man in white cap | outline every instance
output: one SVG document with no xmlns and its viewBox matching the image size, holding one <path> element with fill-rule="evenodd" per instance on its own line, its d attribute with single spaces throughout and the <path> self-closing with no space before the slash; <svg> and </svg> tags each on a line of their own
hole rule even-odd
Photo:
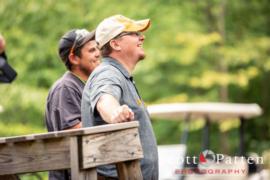
<svg viewBox="0 0 270 180">
<path fill-rule="evenodd" d="M 140 124 L 139 131 L 144 157 L 141 161 L 141 168 L 144 180 L 154 180 L 158 179 L 158 159 L 157 146 L 149 115 L 144 103 L 139 94 L 132 76 L 132 73 L 137 63 L 145 58 L 145 53 L 142 46 L 145 38 L 146 37 L 140 33 L 147 30 L 150 25 L 150 20 L 148 19 L 137 21 L 132 20 L 121 15 L 115 15 L 103 20 L 98 26 L 96 30 L 96 40 L 100 48 L 103 59 L 103 61 L 100 66 L 95 69 L 89 78 L 84 89 L 82 99 L 82 119 L 83 127 L 87 127 L 101 125 L 111 123 L 120 123 L 134 120 L 138 120 Z M 98 167 L 98 173 L 106 179 L 117 178 L 117 174 L 114 165 Z"/>
</svg>

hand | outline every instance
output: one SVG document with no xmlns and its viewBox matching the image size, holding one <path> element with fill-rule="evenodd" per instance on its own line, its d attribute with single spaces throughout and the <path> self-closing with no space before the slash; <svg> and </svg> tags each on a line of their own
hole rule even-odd
<svg viewBox="0 0 270 180">
<path fill-rule="evenodd" d="M 5 48 L 5 43 L 6 45 L 4 37 L 0 34 L 0 53 L 4 52 Z"/>
<path fill-rule="evenodd" d="M 120 106 L 114 111 L 112 116 L 111 118 L 111 122 L 114 123 L 126 122 L 134 120 L 134 113 L 127 105 L 123 105 L 121 106 Z"/>
</svg>

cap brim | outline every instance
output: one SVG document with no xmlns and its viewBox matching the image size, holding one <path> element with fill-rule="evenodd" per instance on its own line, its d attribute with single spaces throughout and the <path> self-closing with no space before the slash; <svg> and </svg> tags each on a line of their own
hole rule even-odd
<svg viewBox="0 0 270 180">
<path fill-rule="evenodd" d="M 151 23 L 150 19 L 143 19 L 145 20 L 134 21 L 134 23 L 133 23 L 124 29 L 124 31 L 130 32 L 135 31 L 135 32 L 137 31 L 141 32 L 145 31 L 149 28 Z"/>
<path fill-rule="evenodd" d="M 90 32 L 84 39 L 80 45 L 81 46 L 88 42 L 92 40 L 95 40 L 95 30 L 94 30 Z"/>
</svg>

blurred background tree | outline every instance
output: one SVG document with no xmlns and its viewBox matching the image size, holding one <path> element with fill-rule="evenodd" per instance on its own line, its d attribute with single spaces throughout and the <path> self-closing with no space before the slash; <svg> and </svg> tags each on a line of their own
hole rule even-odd
<svg viewBox="0 0 270 180">
<path fill-rule="evenodd" d="M 3 112 L 0 113 L 0 136 L 6 136 L 42 132 L 46 132 L 43 119 L 46 99 L 49 88 L 57 78 L 61 76 L 65 69 L 57 54 L 58 41 L 65 32 L 73 28 L 81 28 L 94 29 L 100 21 L 106 17 L 116 14 L 121 14 L 136 19 L 151 17 L 152 26 L 146 33 L 146 38 L 144 46 L 148 57 L 139 64 L 135 71 L 134 77 L 143 97 L 147 104 L 167 102 L 184 102 L 219 101 L 253 103 L 257 103 L 262 107 L 264 112 L 263 116 L 248 122 L 246 127 L 248 151 L 254 151 L 260 153 L 270 147 L 270 83 L 270 2 L 266 0 L 240 0 L 236 1 L 230 0 L 158 0 L 152 1 L 136 0 L 130 1 L 112 0 L 108 1 L 102 0 L 97 1 L 81 0 L 59 1 L 49 0 L 0 0 L 0 30 L 7 42 L 7 52 L 10 64 L 14 66 L 19 75 L 15 82 L 10 85 L 0 84 L 0 103 L 3 107 Z M 239 124 L 232 124 L 226 129 L 222 123 L 214 125 L 211 140 L 211 149 L 221 152 L 225 146 L 228 153 L 236 152 L 238 141 L 235 136 Z M 178 143 L 181 134 L 182 124 L 163 120 L 153 122 L 159 144 Z M 203 123 L 193 123 L 191 127 L 189 150 L 194 153 L 200 151 L 201 130 Z M 225 139 L 222 147 L 217 137 L 222 130 L 221 138 Z"/>
</svg>

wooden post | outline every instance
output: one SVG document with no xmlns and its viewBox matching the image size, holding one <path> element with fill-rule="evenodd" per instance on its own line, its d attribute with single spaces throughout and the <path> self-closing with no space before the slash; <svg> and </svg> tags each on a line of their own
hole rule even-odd
<svg viewBox="0 0 270 180">
<path fill-rule="evenodd" d="M 117 168 L 117 171 L 119 180 L 142 180 L 143 178 L 141 171 L 140 164 L 140 160 L 132 160 L 134 161 L 130 161 L 118 163 L 116 164 Z"/>
<path fill-rule="evenodd" d="M 97 173 L 96 168 L 92 168 L 84 170 L 80 170 L 80 162 L 79 164 L 81 153 L 79 147 L 81 147 L 81 137 L 76 137 L 76 136 L 70 138 L 70 154 L 71 172 L 71 176 L 72 180 L 97 180 Z"/>
</svg>

